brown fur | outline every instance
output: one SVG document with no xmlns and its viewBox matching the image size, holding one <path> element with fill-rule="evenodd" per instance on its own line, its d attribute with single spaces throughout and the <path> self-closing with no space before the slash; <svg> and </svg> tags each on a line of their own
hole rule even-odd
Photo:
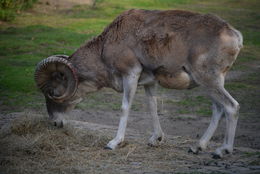
<svg viewBox="0 0 260 174">
<path fill-rule="evenodd" d="M 212 70 L 207 69 L 208 64 L 215 64 L 216 71 L 220 68 L 225 73 L 228 67 L 218 67 L 219 61 L 228 61 L 231 67 L 233 60 L 220 60 L 224 58 L 219 58 L 213 60 L 210 56 L 203 60 L 200 56 L 206 53 L 216 55 L 218 51 L 226 52 L 230 55 L 236 54 L 238 50 L 219 45 L 226 39 L 235 37 L 229 24 L 218 17 L 210 14 L 202 14 L 178 10 L 159 11 L 137 10 L 130 10 L 123 13 L 119 16 L 106 28 L 102 34 L 87 43 L 74 53 L 70 58 L 77 69 L 82 80 L 88 80 L 95 81 L 96 85 L 101 87 L 105 86 L 117 89 L 119 88 L 113 85 L 114 77 L 120 81 L 121 75 L 127 73 L 135 66 L 140 65 L 146 70 L 151 71 L 164 87 L 183 89 L 187 88 L 191 77 L 182 80 L 178 80 L 178 76 L 185 73 L 184 68 L 191 74 L 193 70 L 203 69 L 204 73 Z M 158 70 L 163 68 L 164 73 Z M 200 64 L 201 60 L 205 63 Z"/>
</svg>

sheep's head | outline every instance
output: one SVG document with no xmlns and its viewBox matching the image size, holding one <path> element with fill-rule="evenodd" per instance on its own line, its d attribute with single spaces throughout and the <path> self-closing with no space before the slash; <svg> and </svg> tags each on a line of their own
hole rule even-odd
<svg viewBox="0 0 260 174">
<path fill-rule="evenodd" d="M 35 73 L 35 79 L 37 86 L 43 93 L 46 99 L 46 103 L 48 112 L 51 119 L 56 119 L 57 115 L 66 111 L 73 105 L 74 95 L 76 93 L 78 86 L 78 79 L 77 75 L 76 70 L 73 66 L 68 60 L 68 56 L 62 55 L 55 55 L 47 58 L 38 63 Z"/>
<path fill-rule="evenodd" d="M 77 89 L 78 81 L 78 79 L 75 68 L 73 66 L 67 59 L 68 56 L 61 55 L 57 55 L 55 56 L 51 56 L 45 59 L 38 63 L 35 73 L 35 80 L 38 87 L 44 94 L 45 96 L 54 101 L 58 103 L 61 103 L 67 100 L 72 97 L 75 93 Z"/>
</svg>

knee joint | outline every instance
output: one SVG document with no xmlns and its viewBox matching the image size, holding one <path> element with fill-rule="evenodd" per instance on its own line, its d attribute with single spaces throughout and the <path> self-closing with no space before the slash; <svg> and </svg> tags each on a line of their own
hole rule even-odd
<svg viewBox="0 0 260 174">
<path fill-rule="evenodd" d="M 123 103 L 121 107 L 122 111 L 125 111 L 129 109 L 129 104 L 127 103 Z"/>
<path fill-rule="evenodd" d="M 226 114 L 231 115 L 236 115 L 239 111 L 240 107 L 238 102 L 236 102 L 231 105 L 225 107 L 225 110 Z"/>
</svg>

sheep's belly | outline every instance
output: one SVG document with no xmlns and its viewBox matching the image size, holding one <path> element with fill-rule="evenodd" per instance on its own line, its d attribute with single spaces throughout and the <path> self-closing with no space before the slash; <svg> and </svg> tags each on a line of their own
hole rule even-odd
<svg viewBox="0 0 260 174">
<path fill-rule="evenodd" d="M 158 82 L 162 87 L 174 89 L 185 89 L 189 88 L 191 84 L 191 80 L 190 76 L 186 72 L 182 71 L 181 72 L 173 74 L 161 74 L 159 73 L 155 75 L 155 77 Z"/>
</svg>

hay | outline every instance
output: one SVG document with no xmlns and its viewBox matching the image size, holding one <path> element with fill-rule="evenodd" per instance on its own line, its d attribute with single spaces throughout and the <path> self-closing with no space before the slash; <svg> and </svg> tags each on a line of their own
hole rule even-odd
<svg viewBox="0 0 260 174">
<path fill-rule="evenodd" d="M 68 128 L 70 129 L 59 129 L 52 126 L 49 122 L 47 118 L 41 115 L 27 113 L 14 120 L 7 126 L 2 131 L 3 138 L 0 141 L 1 145 L 0 154 L 0 173 L 36 173 L 46 173 L 46 169 L 50 173 L 56 173 L 61 171 L 70 173 L 72 171 L 81 171 L 88 162 L 88 161 L 96 158 L 100 153 L 98 149 L 102 149 L 106 142 L 108 142 L 108 137 L 90 131 Z M 94 148 L 97 150 L 93 152 Z"/>
<path fill-rule="evenodd" d="M 1 135 L 0 144 L 0 173 L 9 174 L 53 174 L 62 173 L 66 174 L 77 173 L 81 174 L 102 173 L 166 173 L 170 171 L 179 171 L 183 172 L 198 171 L 207 172 L 216 170 L 225 171 L 226 169 L 225 165 L 232 166 L 234 171 L 241 168 L 241 164 L 245 165 L 245 169 L 250 162 L 254 162 L 258 159 L 255 155 L 248 157 L 242 155 L 249 150 L 240 149 L 239 154 L 230 157 L 226 160 L 220 162 L 212 160 L 209 154 L 212 150 L 203 152 L 199 155 L 192 155 L 187 153 L 188 146 L 195 141 L 186 137 L 178 136 L 173 136 L 167 137 L 167 141 L 157 148 L 146 146 L 147 139 L 142 138 L 133 131 L 128 130 L 133 139 L 122 144 L 121 147 L 113 151 L 103 150 L 104 146 L 112 137 L 115 133 L 115 129 L 111 126 L 99 125 L 91 123 L 72 121 L 68 121 L 63 129 L 56 128 L 49 123 L 48 118 L 40 114 L 26 113 L 18 117 L 9 124 L 4 126 L 0 131 Z M 258 153 L 252 150 L 253 155 Z"/>
<path fill-rule="evenodd" d="M 160 148 L 155 149 L 147 147 L 144 142 L 130 144 L 127 142 L 123 143 L 120 148 L 115 151 L 111 151 L 103 150 L 103 147 L 112 137 L 108 135 L 115 131 L 113 129 L 107 126 L 100 126 L 93 124 L 87 124 L 72 121 L 67 123 L 63 129 L 56 128 L 50 124 L 47 118 L 40 114 L 26 113 L 10 123 L 9 129 L 5 135 L 0 141 L 1 145 L 0 154 L 0 173 L 35 173 L 37 170 L 37 173 L 87 173 L 103 173 L 104 171 L 113 173 L 114 169 L 126 170 L 122 166 L 128 166 L 131 162 L 135 167 L 138 163 L 148 168 L 152 166 L 148 163 L 152 160 L 144 160 L 144 154 L 151 152 L 153 153 L 146 157 L 155 157 L 155 151 L 164 151 Z M 164 157 L 164 152 L 160 154 Z M 162 148 L 168 148 L 166 145 Z M 111 129 L 109 134 L 108 129 Z"/>
</svg>

